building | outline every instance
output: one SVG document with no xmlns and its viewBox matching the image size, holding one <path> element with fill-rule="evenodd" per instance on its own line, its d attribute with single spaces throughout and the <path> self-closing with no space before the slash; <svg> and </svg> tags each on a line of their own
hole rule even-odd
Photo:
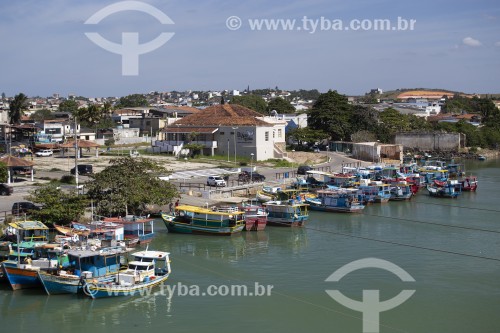
<svg viewBox="0 0 500 333">
<path fill-rule="evenodd" d="M 260 160 L 265 160 L 273 158 L 281 158 L 285 156 L 285 131 L 286 121 L 272 117 L 267 117 L 257 112 L 239 105 L 229 104 L 223 104 L 209 107 L 195 114 L 190 115 L 178 120 L 162 129 L 155 144 L 155 151 L 162 151 L 171 153 L 178 156 L 187 144 L 191 143 L 203 145 L 203 154 L 212 155 L 227 155 L 229 159 L 243 156 Z"/>
<path fill-rule="evenodd" d="M 399 144 L 382 144 L 379 142 L 365 142 L 361 143 L 352 143 L 352 157 L 358 159 L 366 161 L 371 161 L 376 163 L 383 162 L 388 162 L 392 163 L 395 162 L 399 163 L 403 163 L 403 145 Z"/>
<path fill-rule="evenodd" d="M 431 132 L 429 133 L 397 133 L 395 137 L 395 143 L 402 145 L 406 148 L 423 151 L 459 151 L 460 149 L 465 147 L 465 135 L 461 133 L 449 133 Z"/>
</svg>

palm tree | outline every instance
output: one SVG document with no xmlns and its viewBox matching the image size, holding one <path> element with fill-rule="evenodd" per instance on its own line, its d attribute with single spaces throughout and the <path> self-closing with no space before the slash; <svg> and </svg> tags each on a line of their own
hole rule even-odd
<svg viewBox="0 0 500 333">
<path fill-rule="evenodd" d="M 27 96 L 22 93 L 20 93 L 14 97 L 14 100 L 10 102 L 10 109 L 8 113 L 9 118 L 10 120 L 10 124 L 18 124 L 20 121 L 24 113 L 23 114 L 23 109 L 27 109 Z"/>
</svg>

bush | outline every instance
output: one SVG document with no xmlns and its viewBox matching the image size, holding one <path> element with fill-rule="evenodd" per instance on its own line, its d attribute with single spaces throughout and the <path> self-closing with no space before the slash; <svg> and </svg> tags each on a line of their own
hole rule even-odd
<svg viewBox="0 0 500 333">
<path fill-rule="evenodd" d="M 76 184 L 76 181 L 74 176 L 72 175 L 65 175 L 61 177 L 60 182 L 64 184 Z"/>
<path fill-rule="evenodd" d="M 246 162 L 239 162 L 239 165 L 242 166 L 246 166 L 249 164 Z"/>
</svg>

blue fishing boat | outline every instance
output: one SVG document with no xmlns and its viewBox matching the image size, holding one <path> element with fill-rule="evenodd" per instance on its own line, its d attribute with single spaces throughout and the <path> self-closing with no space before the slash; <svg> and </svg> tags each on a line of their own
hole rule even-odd
<svg viewBox="0 0 500 333">
<path fill-rule="evenodd" d="M 121 259 L 126 251 L 123 247 L 108 247 L 100 249 L 93 248 L 88 250 L 82 249 L 69 250 L 67 253 L 67 261 L 63 264 L 58 266 L 57 269 L 49 272 L 43 271 L 38 271 L 38 276 L 45 290 L 48 295 L 71 293 L 75 294 L 82 291 L 83 279 L 88 278 L 99 277 L 118 272 L 120 268 Z"/>
<path fill-rule="evenodd" d="M 84 279 L 83 286 L 83 292 L 88 296 L 92 298 L 98 298 L 120 296 L 129 296 L 149 294 L 152 288 L 164 283 L 168 278 L 171 272 L 169 253 L 160 251 L 145 251 L 133 253 L 134 260 L 129 262 L 127 269 L 119 271 L 117 273 L 96 278 L 90 278 Z"/>
<path fill-rule="evenodd" d="M 207 208 L 188 205 L 181 205 L 175 208 L 175 215 L 170 215 L 162 212 L 161 216 L 169 232 L 192 234 L 225 235 L 232 235 L 241 232 L 245 226 L 244 216 L 244 212 L 239 211 L 231 212 L 218 211 Z"/>
<path fill-rule="evenodd" d="M 427 186 L 427 190 L 428 190 L 430 196 L 436 197 L 447 198 L 456 198 L 461 192 L 460 188 L 457 189 L 457 184 L 459 184 L 457 180 L 448 180 L 448 181 L 441 183 L 441 185 L 436 184 L 436 182 Z"/>
<path fill-rule="evenodd" d="M 384 203 L 388 202 L 391 197 L 390 187 L 388 184 L 384 184 L 380 181 L 370 182 L 368 185 L 361 185 L 357 187 L 363 197 L 363 201 L 367 203 Z"/>
<path fill-rule="evenodd" d="M 267 219 L 267 224 L 273 226 L 281 226 L 290 227 L 303 226 L 308 219 L 308 209 L 309 204 L 293 199 L 283 201 L 270 201 L 263 204 L 268 214 Z"/>
<path fill-rule="evenodd" d="M 330 212 L 359 213 L 366 207 L 359 202 L 360 192 L 358 189 L 343 189 L 326 189 L 317 191 L 317 198 L 306 198 L 306 202 L 310 205 L 311 210 Z"/>
<path fill-rule="evenodd" d="M 49 228 L 39 221 L 18 221 L 9 223 L 9 227 L 6 233 L 11 236 L 15 235 L 17 239 L 17 243 L 11 245 L 12 251 L 7 260 L 2 262 L 2 269 L 13 290 L 37 287 L 41 285 L 37 277 L 37 271 L 43 268 L 48 269 L 57 265 L 57 261 L 53 258 L 48 258 L 42 257 L 42 253 L 46 254 L 49 249 L 42 249 L 42 247 L 48 243 L 48 236 Z"/>
<path fill-rule="evenodd" d="M 137 244 L 145 244 L 149 243 L 153 240 L 154 236 L 154 219 L 148 217 L 134 216 L 128 216 L 124 217 L 111 217 L 102 219 L 105 222 L 112 222 L 124 225 L 124 237 L 125 241 L 130 240 L 137 240 Z"/>
<path fill-rule="evenodd" d="M 411 187 L 405 180 L 404 182 L 392 183 L 390 186 L 390 192 L 391 194 L 390 201 L 402 201 L 409 200 L 412 198 L 413 194 Z"/>
</svg>

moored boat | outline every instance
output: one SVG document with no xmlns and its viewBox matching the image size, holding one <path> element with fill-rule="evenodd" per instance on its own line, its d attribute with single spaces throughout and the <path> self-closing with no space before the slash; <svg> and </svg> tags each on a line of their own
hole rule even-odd
<svg viewBox="0 0 500 333">
<path fill-rule="evenodd" d="M 196 234 L 223 235 L 232 235 L 241 232 L 245 226 L 244 219 L 244 212 L 239 211 L 233 212 L 224 212 L 196 206 L 186 205 L 181 205 L 175 208 L 175 215 L 171 215 L 164 213 L 160 214 L 169 232 Z"/>
<path fill-rule="evenodd" d="M 410 185 L 406 182 L 401 182 L 397 183 L 393 183 L 390 188 L 391 198 L 390 196 L 390 201 L 402 201 L 409 200 L 413 197 L 413 192 Z"/>
<path fill-rule="evenodd" d="M 104 222 L 112 222 L 124 225 L 124 238 L 129 244 L 135 240 L 135 243 L 142 244 L 150 243 L 154 237 L 154 219 L 148 217 L 129 216 L 125 217 L 112 217 L 103 219 Z"/>
<path fill-rule="evenodd" d="M 268 214 L 267 219 L 267 224 L 274 226 L 282 226 L 289 227 L 304 226 L 305 222 L 307 221 L 309 216 L 308 211 L 308 204 L 304 202 L 292 199 L 284 201 L 270 201 L 263 204 Z"/>
<path fill-rule="evenodd" d="M 243 230 L 250 231 L 257 231 L 264 230 L 267 224 L 267 213 L 263 207 L 259 205 L 247 205 L 240 208 L 244 213 L 245 229 Z"/>
<path fill-rule="evenodd" d="M 152 288 L 164 283 L 168 278 L 171 272 L 169 253 L 160 251 L 150 251 L 147 250 L 133 253 L 134 260 L 128 263 L 128 268 L 117 273 L 96 278 L 92 278 L 84 279 L 83 286 L 83 292 L 88 296 L 94 298 L 121 296 L 132 296 L 136 295 L 149 294 Z"/>
<path fill-rule="evenodd" d="M 332 212 L 357 213 L 362 212 L 365 206 L 360 203 L 358 197 L 359 199 L 360 194 L 358 189 L 326 189 L 317 191 L 317 198 L 306 198 L 306 202 L 310 205 L 310 209 L 319 211 Z"/>
<path fill-rule="evenodd" d="M 67 253 L 68 259 L 66 263 L 59 266 L 56 271 L 49 272 L 39 271 L 38 276 L 47 294 L 51 295 L 56 294 L 72 293 L 75 294 L 82 291 L 83 279 L 87 278 L 100 277 L 110 273 L 118 272 L 120 268 L 120 263 L 121 257 L 125 252 L 124 247 L 110 247 L 99 249 L 83 249 L 69 250 Z"/>
<path fill-rule="evenodd" d="M 457 190 L 456 187 L 458 183 L 458 181 L 454 180 L 449 180 L 444 183 L 445 184 L 440 185 L 436 184 L 436 182 L 433 184 L 428 185 L 427 188 L 429 195 L 434 197 L 449 198 L 455 198 L 461 193 L 460 189 Z"/>
</svg>

